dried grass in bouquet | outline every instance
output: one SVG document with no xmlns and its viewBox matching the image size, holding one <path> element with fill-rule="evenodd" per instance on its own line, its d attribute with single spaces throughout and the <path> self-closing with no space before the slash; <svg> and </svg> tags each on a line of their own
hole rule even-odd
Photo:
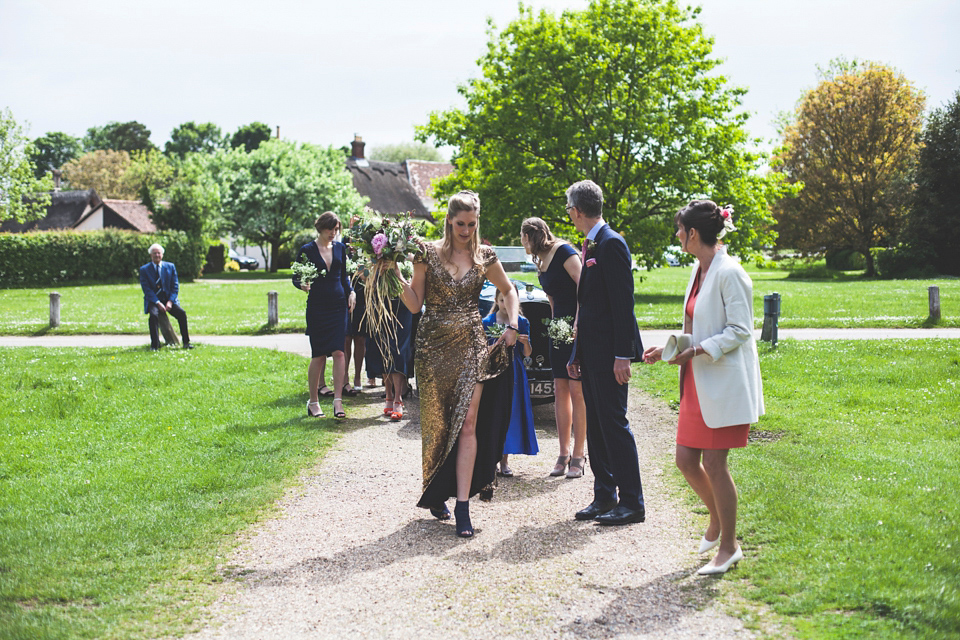
<svg viewBox="0 0 960 640">
<path fill-rule="evenodd" d="M 421 245 L 420 224 L 412 220 L 409 215 L 391 216 L 375 213 L 363 215 L 346 233 L 351 255 L 358 263 L 357 272 L 365 277 L 366 322 L 368 329 L 380 348 L 385 367 L 392 368 L 390 344 L 396 341 L 396 327 L 398 322 L 390 301 L 402 294 L 402 284 L 394 269 L 399 266 L 402 271 L 424 255 Z"/>
</svg>

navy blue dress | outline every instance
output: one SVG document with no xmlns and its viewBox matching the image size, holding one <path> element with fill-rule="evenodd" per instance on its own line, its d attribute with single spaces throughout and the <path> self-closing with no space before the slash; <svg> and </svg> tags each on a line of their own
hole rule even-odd
<svg viewBox="0 0 960 640">
<path fill-rule="evenodd" d="M 564 268 L 565 263 L 571 256 L 579 254 L 571 245 L 564 243 L 557 248 L 547 269 L 538 275 L 540 284 L 545 293 L 551 297 L 553 302 L 553 318 L 559 318 L 569 316 L 572 322 L 577 312 L 577 285 Z M 572 344 L 554 344 L 551 339 L 550 358 L 554 379 L 569 379 L 566 367 L 572 354 Z"/>
<path fill-rule="evenodd" d="M 297 262 L 302 262 L 304 257 L 316 266 L 318 273 L 326 269 L 325 275 L 320 275 L 311 285 L 306 304 L 306 335 L 311 336 L 311 345 L 314 357 L 321 355 L 331 355 L 335 351 L 342 351 L 344 347 L 348 317 L 347 310 L 347 298 L 352 290 L 348 275 L 345 270 L 345 245 L 339 242 L 332 242 L 332 265 L 326 265 L 315 242 L 311 242 L 301 247 L 296 258 Z M 295 275 L 292 282 L 296 288 L 300 289 L 300 279 Z"/>
<path fill-rule="evenodd" d="M 536 455 L 539 450 L 536 438 L 532 406 L 529 391 L 528 379 L 523 362 L 523 354 L 522 345 L 518 342 L 514 349 L 514 359 L 512 364 L 513 392 L 510 419 L 502 454 L 513 454 Z M 524 316 L 518 316 L 518 323 L 519 334 L 530 335 L 530 323 Z M 494 311 L 481 320 L 485 328 L 497 323 Z M 488 336 L 488 344 L 496 340 Z"/>
<path fill-rule="evenodd" d="M 370 335 L 371 340 L 367 340 L 367 349 L 365 362 L 368 378 L 382 378 L 385 374 L 400 373 L 409 378 L 413 373 L 413 343 L 411 338 L 412 332 L 413 318 L 411 313 L 399 299 L 395 298 L 390 303 L 398 322 L 395 328 L 396 340 L 391 339 L 389 345 L 392 362 L 388 371 L 380 350 L 380 342 L 375 335 Z"/>
</svg>

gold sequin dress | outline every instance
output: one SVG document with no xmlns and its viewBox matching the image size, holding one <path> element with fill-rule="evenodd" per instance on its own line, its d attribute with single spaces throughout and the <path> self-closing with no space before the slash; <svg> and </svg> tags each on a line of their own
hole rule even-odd
<svg viewBox="0 0 960 640">
<path fill-rule="evenodd" d="M 426 272 L 424 301 L 425 310 L 417 328 L 415 366 L 419 398 L 422 451 L 423 492 L 418 507 L 433 508 L 456 494 L 455 449 L 476 383 L 502 377 L 510 362 L 508 348 L 498 348 L 488 355 L 487 344 L 478 305 L 488 267 L 497 261 L 496 253 L 489 247 L 480 247 L 482 261 L 457 280 L 445 268 L 434 243 L 424 243 Z M 501 429 L 496 423 L 501 417 L 503 401 L 498 390 L 499 384 L 484 385 L 484 393 L 477 423 L 478 455 L 471 487 L 471 495 L 491 486 L 495 477 L 495 466 L 502 450 L 506 421 Z"/>
</svg>

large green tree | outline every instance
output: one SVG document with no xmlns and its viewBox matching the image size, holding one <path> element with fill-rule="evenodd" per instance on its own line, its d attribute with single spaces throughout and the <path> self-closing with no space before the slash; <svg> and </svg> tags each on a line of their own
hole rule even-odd
<svg viewBox="0 0 960 640">
<path fill-rule="evenodd" d="M 219 162 L 215 157 L 205 154 L 190 154 L 177 168 L 176 174 L 166 192 L 165 202 L 151 202 L 152 219 L 159 229 L 184 231 L 193 236 L 214 237 L 227 229 L 220 210 L 220 188 L 213 176 L 215 171 L 211 168 Z"/>
<path fill-rule="evenodd" d="M 594 0 L 584 11 L 566 11 L 558 16 L 521 5 L 519 17 L 498 35 L 491 24 L 488 51 L 479 61 L 482 76 L 458 88 L 466 101 L 466 108 L 431 114 L 428 124 L 418 129 L 418 138 L 457 148 L 453 160 L 458 172 L 438 185 L 438 198 L 465 186 L 480 191 L 483 207 L 483 235 L 497 242 L 517 241 L 521 219 L 534 215 L 544 218 L 562 233 L 573 234 L 564 210 L 564 190 L 573 182 L 589 178 L 601 186 L 605 195 L 605 217 L 628 241 L 640 262 L 655 263 L 672 240 L 674 212 L 692 198 L 705 196 L 735 205 L 738 233 L 729 236 L 733 250 L 748 253 L 773 240 L 768 202 L 781 193 L 778 177 L 762 172 L 763 157 L 754 151 L 744 127 L 747 116 L 740 108 L 743 89 L 732 87 L 715 71 L 719 61 L 711 57 L 712 42 L 697 21 L 699 9 L 682 7 L 671 0 Z"/>
<path fill-rule="evenodd" d="M 212 153 L 224 147 L 225 140 L 220 128 L 212 123 L 197 123 L 190 121 L 177 126 L 171 133 L 171 138 L 165 145 L 164 151 L 169 156 L 175 156 L 182 159 L 189 153 Z"/>
<path fill-rule="evenodd" d="M 233 149 L 242 147 L 245 151 L 249 152 L 258 148 L 261 143 L 271 138 L 272 132 L 270 126 L 256 120 L 255 122 L 242 126 L 230 137 L 230 145 Z"/>
<path fill-rule="evenodd" d="M 276 271 L 275 258 L 280 247 L 305 229 L 311 228 L 317 216 L 325 210 L 335 211 L 344 222 L 362 212 L 365 201 L 353 187 L 351 177 L 346 169 L 342 152 L 331 147 L 325 148 L 309 144 L 299 144 L 282 140 L 268 140 L 249 153 L 239 148 L 218 155 L 215 176 L 221 186 L 221 202 L 224 215 L 231 231 L 264 249 L 269 247 L 270 269 Z"/>
<path fill-rule="evenodd" d="M 157 148 L 150 140 L 151 131 L 144 125 L 136 121 L 131 121 L 122 123 L 113 121 L 101 127 L 90 127 L 83 139 L 84 151 L 108 150 L 132 152 L 137 151 L 149 151 Z"/>
<path fill-rule="evenodd" d="M 80 140 L 63 132 L 49 132 L 44 135 L 35 139 L 29 152 L 29 156 L 34 168 L 34 174 L 38 179 L 43 177 L 49 172 L 60 169 L 67 162 L 79 156 L 83 150 Z"/>
<path fill-rule="evenodd" d="M 960 92 L 956 92 L 951 102 L 941 108 L 934 110 L 925 127 L 915 175 L 916 193 L 907 221 L 903 240 L 908 245 L 929 250 L 934 267 L 941 273 L 960 277 L 960 199 L 957 195 L 960 182 Z"/>
<path fill-rule="evenodd" d="M 9 109 L 2 109 L 0 113 L 0 222 L 11 220 L 22 223 L 43 216 L 50 201 L 49 192 L 52 188 L 52 180 L 48 177 L 35 178 L 31 159 L 32 147 L 25 137 L 21 126 L 17 123 Z"/>
<path fill-rule="evenodd" d="M 852 249 L 865 255 L 867 276 L 876 274 L 871 248 L 890 244 L 901 228 L 911 197 L 912 184 L 911 173 L 923 121 L 925 95 L 896 70 L 876 62 L 837 60 L 821 71 L 818 85 L 805 93 L 783 129 L 782 145 L 775 154 L 775 166 L 792 183 L 803 186 L 798 197 L 782 200 L 775 209 L 780 245 L 812 253 L 833 249 Z"/>
</svg>

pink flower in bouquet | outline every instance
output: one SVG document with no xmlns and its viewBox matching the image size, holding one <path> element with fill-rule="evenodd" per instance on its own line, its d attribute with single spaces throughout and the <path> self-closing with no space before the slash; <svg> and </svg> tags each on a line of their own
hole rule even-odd
<svg viewBox="0 0 960 640">
<path fill-rule="evenodd" d="M 386 245 L 388 241 L 386 236 L 382 233 L 377 233 L 371 240 L 371 245 L 377 255 L 379 256 Z"/>
</svg>

